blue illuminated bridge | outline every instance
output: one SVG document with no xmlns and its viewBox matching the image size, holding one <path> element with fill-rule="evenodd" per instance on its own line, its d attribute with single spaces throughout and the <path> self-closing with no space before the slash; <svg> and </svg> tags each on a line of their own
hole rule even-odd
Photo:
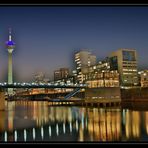
<svg viewBox="0 0 148 148">
<path fill-rule="evenodd" d="M 75 84 L 71 85 L 67 84 L 62 85 L 58 84 L 53 84 L 49 83 L 45 84 L 41 83 L 43 84 L 31 83 L 15 83 L 11 84 L 5 83 L 0 83 L 0 88 L 87 88 L 87 85 L 85 84 Z"/>
</svg>

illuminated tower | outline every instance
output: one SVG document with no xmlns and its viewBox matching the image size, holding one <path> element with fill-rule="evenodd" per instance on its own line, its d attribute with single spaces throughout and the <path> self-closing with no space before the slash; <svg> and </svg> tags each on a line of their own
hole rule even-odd
<svg viewBox="0 0 148 148">
<path fill-rule="evenodd" d="M 6 43 L 6 44 L 8 51 L 8 84 L 12 84 L 13 82 L 12 67 L 12 53 L 15 47 L 15 43 L 12 41 L 11 30 L 9 27 L 9 39 Z M 13 95 L 13 88 L 8 88 L 8 95 Z"/>
</svg>

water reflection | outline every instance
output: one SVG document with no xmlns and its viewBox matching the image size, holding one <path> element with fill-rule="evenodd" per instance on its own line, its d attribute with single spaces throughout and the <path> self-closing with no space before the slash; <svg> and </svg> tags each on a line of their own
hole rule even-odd
<svg viewBox="0 0 148 148">
<path fill-rule="evenodd" d="M 142 126 L 141 128 L 141 119 L 143 120 L 142 116 L 140 115 L 147 113 L 147 112 L 132 111 L 128 110 L 127 110 L 125 114 L 125 120 L 126 134 L 126 138 L 129 139 L 136 138 L 140 138 L 141 130 Z"/>
<path fill-rule="evenodd" d="M 0 111 L 0 131 L 4 130 L 5 128 L 5 119 L 6 113 L 4 111 Z"/>
<path fill-rule="evenodd" d="M 51 126 L 49 126 L 49 136 L 51 136 Z"/>
<path fill-rule="evenodd" d="M 7 142 L 7 132 L 5 132 L 4 135 L 4 141 Z"/>
<path fill-rule="evenodd" d="M 13 124 L 14 112 L 15 102 L 9 102 L 7 103 L 7 107 L 8 113 L 7 111 L 8 115 L 8 119 L 7 117 L 8 123 L 8 130 L 12 132 L 13 130 Z"/>
<path fill-rule="evenodd" d="M 33 140 L 35 140 L 35 128 L 33 128 Z"/>
<path fill-rule="evenodd" d="M 17 141 L 17 131 L 14 132 L 15 142 Z"/>
<path fill-rule="evenodd" d="M 48 102 L 24 101 L 19 101 L 15 102 L 7 102 L 6 105 L 7 109 L 5 112 L 3 111 L 0 112 L 0 133 L 1 141 L 6 142 L 13 141 L 15 142 L 20 141 L 24 142 L 29 141 L 87 141 L 120 141 L 138 140 L 144 141 L 148 140 L 148 111 L 136 111 L 127 109 L 113 108 L 92 108 L 86 107 L 88 108 L 80 107 L 58 107 L 48 106 Z"/>
<path fill-rule="evenodd" d="M 56 134 L 59 135 L 59 128 L 57 123 L 56 126 Z"/>
<path fill-rule="evenodd" d="M 24 141 L 26 141 L 27 137 L 27 133 L 25 128 L 24 130 Z"/>
</svg>

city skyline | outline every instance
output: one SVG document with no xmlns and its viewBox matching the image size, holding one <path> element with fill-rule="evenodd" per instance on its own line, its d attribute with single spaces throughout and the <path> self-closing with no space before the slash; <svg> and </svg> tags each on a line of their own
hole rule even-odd
<svg viewBox="0 0 148 148">
<path fill-rule="evenodd" d="M 116 7 L 110 6 L 43 6 L 25 6 L 15 7 L 1 6 L 0 13 L 1 24 L 0 31 L 0 72 L 1 70 L 0 81 L 7 81 L 7 69 L 8 59 L 7 50 L 5 43 L 8 38 L 8 28 L 12 27 L 12 39 L 16 44 L 16 48 L 13 54 L 13 60 L 14 80 L 19 81 L 25 81 L 33 79 L 33 75 L 40 71 L 45 72 L 46 77 L 53 78 L 53 74 L 54 70 L 65 67 L 73 69 L 74 57 L 74 53 L 80 49 L 84 49 L 90 51 L 97 56 L 97 61 L 103 59 L 113 51 L 115 51 L 120 48 L 133 48 L 137 50 L 138 56 L 138 68 L 146 69 L 148 65 L 147 52 L 148 44 L 147 42 L 148 34 L 146 30 L 148 25 L 148 7 L 126 6 L 122 7 L 120 6 Z"/>
</svg>

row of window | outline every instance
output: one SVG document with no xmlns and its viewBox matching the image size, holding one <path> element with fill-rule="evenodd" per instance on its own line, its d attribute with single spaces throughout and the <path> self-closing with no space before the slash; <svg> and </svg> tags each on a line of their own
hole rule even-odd
<svg viewBox="0 0 148 148">
<path fill-rule="evenodd" d="M 85 80 L 90 79 L 111 79 L 109 78 L 114 79 L 119 79 L 119 74 L 117 73 L 91 73 L 84 75 Z"/>
<path fill-rule="evenodd" d="M 136 65 L 132 66 L 127 66 L 123 65 L 123 68 L 135 68 L 136 70 L 137 66 Z"/>
<path fill-rule="evenodd" d="M 85 82 L 89 85 L 87 86 L 91 88 L 102 87 L 119 87 L 119 81 L 108 80 L 102 81 L 104 80 L 96 80 L 98 81 L 94 80 L 96 81 L 89 81 Z"/>
<path fill-rule="evenodd" d="M 137 64 L 137 61 L 123 61 L 122 64 Z"/>
<path fill-rule="evenodd" d="M 131 71 L 135 72 L 138 70 L 136 69 L 123 69 L 123 71 L 130 71 L 133 72 Z"/>
</svg>

